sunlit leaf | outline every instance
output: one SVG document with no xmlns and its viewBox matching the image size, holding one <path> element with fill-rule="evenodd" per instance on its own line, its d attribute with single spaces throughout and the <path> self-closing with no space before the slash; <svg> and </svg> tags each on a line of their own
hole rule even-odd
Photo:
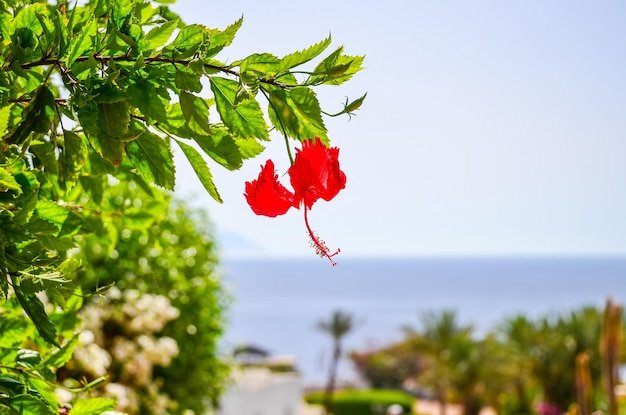
<svg viewBox="0 0 626 415">
<path fill-rule="evenodd" d="M 274 87 L 270 91 L 270 103 L 269 110 L 270 118 L 274 126 L 288 135 L 301 140 L 310 139 L 317 136 L 327 145 L 329 141 L 327 135 L 325 126 L 321 116 L 321 110 L 315 93 L 309 88 L 305 87 L 298 87 L 288 91 Z"/>
<path fill-rule="evenodd" d="M 243 22 L 243 16 L 221 32 L 219 29 L 208 29 L 209 45 L 205 53 L 207 58 L 211 58 L 221 51 L 225 47 L 230 45 L 234 39 L 236 34 Z"/>
<path fill-rule="evenodd" d="M 20 185 L 15 179 L 12 174 L 11 174 L 4 168 L 0 166 L 0 192 L 6 192 L 10 190 L 15 190 L 17 195 L 22 194 L 22 190 Z"/>
<path fill-rule="evenodd" d="M 93 43 L 92 36 L 95 36 L 97 27 L 95 19 L 90 19 L 80 32 L 79 36 L 71 39 L 68 45 L 66 58 L 65 59 L 65 63 L 66 67 L 70 68 L 79 57 L 88 50 L 93 47 Z"/>
<path fill-rule="evenodd" d="M 177 140 L 177 143 L 184 153 L 202 184 L 212 198 L 221 203 L 223 202 L 214 183 L 210 170 L 205 161 L 196 149 L 189 145 Z"/>
<path fill-rule="evenodd" d="M 107 411 L 115 410 L 116 402 L 114 399 L 106 398 L 92 398 L 90 399 L 83 399 L 75 402 L 71 410 L 71 415 L 99 415 Z"/>
<path fill-rule="evenodd" d="M 148 32 L 145 37 L 142 38 L 139 43 L 139 48 L 142 50 L 153 50 L 159 48 L 165 44 L 169 40 L 177 26 L 179 22 L 178 20 L 170 20 L 159 26 L 155 27 Z"/>
<path fill-rule="evenodd" d="M 214 94 L 218 111 L 224 124 L 236 134 L 246 138 L 257 138 L 265 140 L 269 139 L 266 123 L 259 105 L 256 100 L 246 100 L 235 107 L 235 102 L 237 91 L 239 86 L 238 82 L 219 77 L 210 77 L 211 88 Z"/>
<path fill-rule="evenodd" d="M 169 190 L 173 190 L 175 181 L 175 169 L 173 161 L 173 156 L 167 142 L 162 138 L 151 133 L 146 132 L 136 140 L 129 142 L 126 146 L 126 153 L 132 163 L 140 174 L 147 180 Z"/>
<path fill-rule="evenodd" d="M 204 100 L 185 91 L 181 91 L 179 95 L 180 99 L 180 106 L 187 125 L 190 129 L 199 134 L 203 134 L 210 133 L 211 130 L 209 125 L 208 114 L 209 107 Z"/>
<path fill-rule="evenodd" d="M 295 67 L 305 63 L 313 59 L 318 56 L 330 45 L 331 41 L 331 36 L 329 35 L 328 37 L 320 42 L 313 45 L 301 51 L 292 53 L 287 55 L 281 59 L 280 64 L 280 70 L 287 70 Z"/>
<path fill-rule="evenodd" d="M 14 292 L 18 301 L 24 310 L 33 322 L 38 332 L 46 342 L 47 342 L 60 348 L 58 341 L 55 327 L 46 313 L 43 305 L 35 294 L 28 294 L 23 293 L 17 278 L 13 277 L 12 279 Z"/>
</svg>

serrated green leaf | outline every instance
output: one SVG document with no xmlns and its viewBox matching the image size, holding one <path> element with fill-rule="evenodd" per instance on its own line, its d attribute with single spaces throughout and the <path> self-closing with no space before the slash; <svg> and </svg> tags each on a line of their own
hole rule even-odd
<svg viewBox="0 0 626 415">
<path fill-rule="evenodd" d="M 65 207 L 61 206 L 54 202 L 48 200 L 42 199 L 37 201 L 35 212 L 38 217 L 52 224 L 60 229 L 62 228 L 70 213 L 69 209 Z"/>
<path fill-rule="evenodd" d="M 262 144 L 255 140 L 249 139 L 244 139 L 239 137 L 235 137 L 234 140 L 237 145 L 238 146 L 243 159 L 247 159 L 255 157 L 262 153 L 266 149 Z"/>
<path fill-rule="evenodd" d="M 21 395 L 11 396 L 2 402 L 6 403 L 16 414 L 25 415 L 56 415 L 56 412 L 51 409 L 44 401 L 28 394 L 19 394 Z"/>
<path fill-rule="evenodd" d="M 343 47 L 340 47 L 318 64 L 314 71 L 314 73 L 307 82 L 310 84 L 322 84 L 339 85 L 349 80 L 352 76 L 363 68 L 362 65 L 364 58 L 363 56 L 351 56 L 343 55 Z"/>
<path fill-rule="evenodd" d="M 211 197 L 220 203 L 224 203 L 221 198 L 213 181 L 211 172 L 205 161 L 196 149 L 189 145 L 178 140 L 176 141 L 189 161 L 197 176 Z"/>
<path fill-rule="evenodd" d="M 93 48 L 93 41 L 92 36 L 96 36 L 97 25 L 95 19 L 91 18 L 85 25 L 80 32 L 79 36 L 72 38 L 69 42 L 65 59 L 65 67 L 70 68 L 81 55 L 92 48 Z"/>
<path fill-rule="evenodd" d="M 315 58 L 321 54 L 331 43 L 331 38 L 330 34 L 327 38 L 301 51 L 296 52 L 289 54 L 282 58 L 280 63 L 280 67 L 281 71 L 288 70 L 295 67 L 305 63 Z"/>
<path fill-rule="evenodd" d="M 56 330 L 52 322 L 46 313 L 43 305 L 39 299 L 33 294 L 28 295 L 22 292 L 20 285 L 17 278 L 12 277 L 12 280 L 14 292 L 18 301 L 36 327 L 38 332 L 46 342 L 47 342 L 60 348 L 57 338 Z"/>
<path fill-rule="evenodd" d="M 0 192 L 6 192 L 12 190 L 16 192 L 16 195 L 19 195 L 23 193 L 20 185 L 16 180 L 14 176 L 5 169 L 0 166 Z"/>
<path fill-rule="evenodd" d="M 35 236 L 37 240 L 41 245 L 44 249 L 49 250 L 60 252 L 64 252 L 72 248 L 76 245 L 72 238 L 66 235 L 61 237 L 43 234 L 39 234 Z"/>
<path fill-rule="evenodd" d="M 257 100 L 247 100 L 235 106 L 236 95 L 239 87 L 238 82 L 219 77 L 211 77 L 210 80 L 211 89 L 214 94 L 218 111 L 223 122 L 228 128 L 236 134 L 246 138 L 256 138 L 264 140 L 269 140 L 268 128 Z"/>
<path fill-rule="evenodd" d="M 35 391 L 37 391 L 38 397 L 41 397 L 46 402 L 49 407 L 54 408 L 58 408 L 58 399 L 54 391 L 52 385 L 56 380 L 56 376 L 50 367 L 44 367 L 37 371 L 46 379 L 44 380 L 33 377 L 29 377 L 27 381 L 29 386 Z"/>
<path fill-rule="evenodd" d="M 240 66 L 240 72 L 246 72 L 250 71 L 256 73 L 259 77 L 268 78 L 273 78 L 280 70 L 280 59 L 273 55 L 268 53 L 264 53 L 260 54 L 253 54 L 240 61 L 234 62 L 231 66 Z"/>
<path fill-rule="evenodd" d="M 20 28 L 25 28 L 29 29 L 38 36 L 42 34 L 43 30 L 39 21 L 37 14 L 47 15 L 48 11 L 47 7 L 41 3 L 30 4 L 28 7 L 23 7 L 14 19 L 13 26 L 15 29 Z"/>
<path fill-rule="evenodd" d="M 208 29 L 209 45 L 205 53 L 205 58 L 211 58 L 218 54 L 223 49 L 231 44 L 234 39 L 237 32 L 242 25 L 243 21 L 243 16 L 221 32 L 219 29 Z"/>
<path fill-rule="evenodd" d="M 42 28 L 42 30 L 45 36 L 46 43 L 45 48 L 49 48 L 53 44 L 54 44 L 56 40 L 54 36 L 54 26 L 48 17 L 48 13 L 44 14 L 37 12 L 35 14 Z"/>
<path fill-rule="evenodd" d="M 71 188 L 73 185 L 80 170 L 85 166 L 87 157 L 87 146 L 84 140 L 78 135 L 72 131 L 64 130 L 63 132 L 64 140 L 62 150 L 59 158 L 61 184 L 66 188 Z"/>
<path fill-rule="evenodd" d="M 181 91 L 179 95 L 180 99 L 180 106 L 187 125 L 191 130 L 199 134 L 203 134 L 210 133 L 211 130 L 209 125 L 208 114 L 209 109 L 208 106 L 204 100 L 185 91 Z"/>
<path fill-rule="evenodd" d="M 0 108 L 0 136 L 4 136 L 4 134 L 8 126 L 12 108 L 12 105 L 11 105 Z"/>
<path fill-rule="evenodd" d="M 242 165 L 243 156 L 240 149 L 231 135 L 225 130 L 213 127 L 211 136 L 198 136 L 193 138 L 196 142 L 205 153 L 218 163 L 230 170 L 234 170 L 239 169 Z M 250 141 L 257 142 L 253 139 L 250 139 Z"/>
<path fill-rule="evenodd" d="M 169 190 L 173 190 L 175 182 L 175 169 L 173 161 L 173 156 L 167 142 L 162 138 L 151 133 L 146 132 L 136 140 L 127 143 L 126 148 L 126 152 L 131 162 L 142 176 L 147 180 Z"/>
<path fill-rule="evenodd" d="M 54 116 L 55 107 L 54 96 L 46 85 L 39 87 L 35 95 L 22 112 L 22 121 L 13 132 L 6 140 L 9 144 L 21 144 L 25 142 L 32 132 L 39 133 L 47 133 L 50 129 L 52 120 Z"/>
<path fill-rule="evenodd" d="M 99 104 L 99 119 L 102 130 L 111 138 L 120 138 L 128 132 L 130 120 L 130 113 L 128 107 L 125 101 L 119 101 L 119 102 Z"/>
<path fill-rule="evenodd" d="M 147 81 L 142 80 L 131 84 L 127 90 L 127 94 L 129 95 L 131 104 L 140 110 L 144 116 L 148 118 L 147 122 L 155 121 L 161 123 L 167 123 L 166 107 L 168 103 L 157 90 L 158 86 L 157 85 Z"/>
<path fill-rule="evenodd" d="M 57 225 L 52 223 L 37 216 L 32 216 L 30 220 L 25 227 L 28 232 L 32 234 L 52 234 L 56 233 L 61 229 Z"/>
<path fill-rule="evenodd" d="M 143 51 L 148 51 L 156 49 L 162 47 L 169 40 L 177 26 L 179 22 L 178 20 L 170 20 L 159 26 L 155 27 L 148 32 L 145 37 L 142 38 L 139 43 L 139 48 Z"/>
<path fill-rule="evenodd" d="M 174 77 L 174 81 L 176 86 L 180 89 L 185 91 L 196 92 L 200 92 L 202 89 L 202 84 L 200 80 L 201 74 L 196 73 L 188 70 L 182 69 L 178 69 Z"/>
<path fill-rule="evenodd" d="M 28 333 L 27 320 L 23 319 L 11 319 L 5 318 L 0 324 L 0 332 L 2 332 L 2 336 L 0 336 L 0 348 L 11 348 L 18 347 L 19 344 L 23 342 L 25 338 L 29 335 Z M 0 388 L 2 388 L 1 382 L 0 380 Z"/>
<path fill-rule="evenodd" d="M 118 165 L 121 161 L 123 152 L 123 141 L 111 138 L 103 129 L 105 122 L 102 114 L 101 105 L 92 105 L 94 104 L 81 107 L 78 112 L 80 123 L 83 128 L 91 146 L 104 158 L 109 161 L 114 165 Z"/>
<path fill-rule="evenodd" d="M 207 35 L 204 26 L 195 24 L 183 27 L 176 37 L 175 40 L 164 48 L 164 53 L 171 53 L 174 59 L 185 59 L 190 57 L 199 52 L 205 41 Z"/>
<path fill-rule="evenodd" d="M 280 131 L 290 136 L 300 140 L 310 139 L 314 137 L 319 137 L 326 145 L 329 142 L 326 131 L 327 131 L 321 116 L 321 110 L 316 95 L 310 88 L 304 87 L 299 87 L 289 90 L 285 90 L 278 88 L 270 88 L 270 102 L 269 111 L 270 119 L 275 127 Z"/>
<path fill-rule="evenodd" d="M 56 350 L 52 353 L 46 357 L 42 364 L 44 366 L 56 368 L 60 368 L 71 359 L 74 348 L 78 341 L 78 334 L 64 344 L 61 348 Z"/>
<path fill-rule="evenodd" d="M 99 415 L 107 411 L 114 410 L 116 405 L 115 399 L 105 398 L 92 398 L 90 399 L 85 399 L 77 401 L 73 404 L 71 411 L 71 415 Z"/>
</svg>

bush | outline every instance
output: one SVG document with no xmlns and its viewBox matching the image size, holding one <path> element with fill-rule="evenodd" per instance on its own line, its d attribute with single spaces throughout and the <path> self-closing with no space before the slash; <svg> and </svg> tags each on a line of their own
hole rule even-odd
<svg viewBox="0 0 626 415">
<path fill-rule="evenodd" d="M 414 397 L 404 392 L 394 390 L 372 389 L 366 390 L 346 390 L 333 393 L 333 402 L 332 406 L 334 415 L 384 415 L 387 408 L 392 405 L 400 405 L 403 409 L 403 413 L 408 414 L 413 414 L 413 407 L 416 401 Z M 305 395 L 305 401 L 310 404 L 323 404 L 324 394 L 321 390 L 320 392 L 312 392 Z"/>
</svg>

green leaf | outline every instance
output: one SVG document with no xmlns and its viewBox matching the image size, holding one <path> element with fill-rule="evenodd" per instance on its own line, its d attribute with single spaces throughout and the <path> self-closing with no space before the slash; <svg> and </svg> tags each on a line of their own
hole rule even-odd
<svg viewBox="0 0 626 415">
<path fill-rule="evenodd" d="M 12 396 L 2 401 L 5 403 L 17 414 L 24 415 L 56 415 L 56 412 L 51 409 L 45 402 L 29 394 L 19 394 L 21 395 Z"/>
<path fill-rule="evenodd" d="M 122 138 L 128 131 L 130 120 L 130 113 L 127 105 L 125 101 L 119 101 L 119 102 L 99 104 L 99 119 L 102 130 L 111 138 Z"/>
<path fill-rule="evenodd" d="M 363 56 L 349 56 L 343 55 L 343 47 L 340 47 L 316 66 L 313 74 L 307 82 L 311 84 L 322 84 L 339 85 L 349 80 L 354 74 L 362 69 L 362 65 L 364 58 Z"/>
<path fill-rule="evenodd" d="M 199 134 L 203 134 L 210 133 L 211 130 L 209 125 L 208 114 L 209 109 L 208 106 L 204 100 L 185 91 L 181 91 L 179 95 L 180 99 L 180 106 L 188 127 L 193 131 Z"/>
<path fill-rule="evenodd" d="M 205 53 L 207 58 L 213 57 L 223 49 L 231 44 L 234 39 L 237 32 L 243 24 L 243 16 L 221 32 L 219 29 L 208 29 L 209 45 Z"/>
<path fill-rule="evenodd" d="M 41 245 L 45 249 L 60 252 L 64 252 L 76 246 L 75 242 L 73 240 L 70 236 L 66 235 L 61 237 L 52 236 L 50 235 L 40 234 L 35 236 L 37 240 Z"/>
<path fill-rule="evenodd" d="M 214 160 L 223 166 L 230 170 L 234 170 L 239 169 L 242 165 L 243 156 L 239 147 L 227 130 L 217 128 L 213 128 L 211 136 L 200 136 L 194 137 L 194 139 L 201 149 Z M 257 142 L 253 138 L 246 141 Z"/>
<path fill-rule="evenodd" d="M 321 116 L 321 110 L 316 95 L 310 88 L 304 87 L 297 87 L 290 90 L 286 90 L 275 88 L 270 88 L 270 102 L 269 111 L 270 119 L 275 127 L 280 131 L 290 136 L 300 140 L 310 139 L 317 136 L 327 145 L 329 141 L 326 133 L 326 129 Z"/>
<path fill-rule="evenodd" d="M 22 189 L 18 182 L 16 181 L 14 176 L 9 173 L 6 169 L 0 167 L 0 192 L 6 192 L 10 190 L 16 191 L 16 195 L 22 194 Z"/>
<path fill-rule="evenodd" d="M 63 131 L 64 139 L 62 150 L 59 159 L 61 184 L 66 188 L 72 188 L 80 170 L 85 166 L 87 157 L 87 146 L 82 137 L 71 131 L 65 130 Z"/>
<path fill-rule="evenodd" d="M 51 223 L 59 229 L 62 228 L 70 213 L 69 209 L 58 204 L 52 201 L 41 199 L 37 201 L 35 213 L 39 218 Z"/>
<path fill-rule="evenodd" d="M 240 72 L 244 72 L 251 71 L 258 74 L 259 76 L 265 78 L 273 78 L 280 70 L 280 59 L 273 55 L 268 53 L 261 54 L 253 54 L 240 61 L 234 62 L 231 66 L 240 66 Z"/>
<path fill-rule="evenodd" d="M 79 108 L 78 113 L 79 119 L 90 144 L 101 156 L 115 165 L 119 165 L 121 161 L 123 152 L 123 143 L 120 139 L 112 139 L 104 129 L 106 126 L 106 119 L 102 107 L 103 104 L 90 104 Z"/>
<path fill-rule="evenodd" d="M 179 22 L 178 20 L 170 20 L 159 26 L 155 27 L 148 32 L 145 37 L 142 38 L 139 43 L 139 48 L 143 51 L 148 51 L 156 49 L 162 47 L 169 40 L 177 26 Z"/>
<path fill-rule="evenodd" d="M 54 96 L 46 85 L 42 85 L 37 91 L 33 99 L 28 104 L 22 113 L 22 121 L 10 136 L 5 140 L 11 144 L 23 144 L 32 132 L 37 133 L 47 133 L 50 129 L 52 120 L 54 116 L 54 109 L 55 105 Z"/>
<path fill-rule="evenodd" d="M 17 15 L 14 20 L 13 26 L 15 29 L 20 28 L 25 28 L 29 29 L 38 36 L 43 33 L 43 29 L 36 14 L 48 15 L 48 10 L 45 4 L 39 3 L 31 4 L 27 7 L 22 8 Z"/>
<path fill-rule="evenodd" d="M 4 136 L 5 131 L 8 127 L 11 111 L 13 105 L 11 105 L 0 108 L 0 136 Z"/>
<path fill-rule="evenodd" d="M 145 179 L 169 190 L 173 190 L 175 182 L 175 169 L 172 154 L 168 143 L 162 138 L 147 131 L 136 140 L 127 143 L 126 148 L 126 152 L 131 162 Z"/>
<path fill-rule="evenodd" d="M 190 57 L 199 52 L 205 41 L 206 35 L 204 26 L 195 24 L 193 25 L 185 26 L 179 33 L 173 42 L 164 48 L 163 53 L 171 53 L 174 59 L 185 59 Z"/>
<path fill-rule="evenodd" d="M 46 313 L 43 305 L 36 295 L 32 294 L 26 294 L 22 292 L 21 287 L 16 277 L 11 277 L 14 292 L 19 303 L 30 318 L 36 327 L 38 332 L 46 342 L 59 347 L 56 330 L 52 322 Z"/>
<path fill-rule="evenodd" d="M 116 405 L 115 399 L 105 398 L 90 398 L 92 399 L 87 399 L 76 401 L 72 407 L 71 412 L 72 415 L 99 415 L 107 411 L 114 410 Z"/>
<path fill-rule="evenodd" d="M 80 32 L 79 36 L 72 38 L 69 43 L 65 60 L 65 66 L 69 69 L 82 54 L 93 47 L 93 43 L 92 36 L 96 36 L 97 25 L 95 19 L 91 18 L 85 25 Z"/>
<path fill-rule="evenodd" d="M 176 141 L 189 161 L 201 182 L 209 194 L 219 203 L 223 203 L 221 198 L 213 181 L 211 172 L 205 161 L 195 148 L 180 141 L 176 139 Z"/>
<path fill-rule="evenodd" d="M 42 364 L 42 366 L 57 368 L 60 368 L 72 358 L 73 351 L 78 341 L 78 335 L 75 335 L 60 348 L 56 350 L 52 353 L 46 357 Z"/>
<path fill-rule="evenodd" d="M 175 85 L 180 89 L 185 91 L 198 92 L 202 91 L 202 84 L 200 80 L 201 74 L 196 73 L 188 70 L 178 68 L 174 76 Z"/>
<path fill-rule="evenodd" d="M 234 140 L 238 147 L 239 147 L 240 153 L 243 159 L 247 159 L 256 157 L 264 151 L 265 147 L 256 140 L 240 138 L 241 137 L 235 137 Z"/>
<path fill-rule="evenodd" d="M 219 77 L 211 77 L 210 82 L 211 88 L 214 94 L 218 111 L 222 120 L 227 127 L 236 134 L 246 138 L 256 138 L 264 140 L 269 140 L 268 128 L 257 100 L 247 100 L 235 106 L 236 95 L 239 87 L 238 82 Z"/>
<path fill-rule="evenodd" d="M 159 92 L 159 87 L 151 82 L 140 80 L 135 83 L 131 83 L 127 90 L 127 94 L 129 95 L 131 104 L 140 110 L 144 116 L 148 118 L 148 123 L 152 120 L 161 123 L 166 123 L 167 121 L 166 106 L 168 103 Z M 168 94 L 166 90 L 164 94 Z"/>
<path fill-rule="evenodd" d="M 281 71 L 288 70 L 295 67 L 305 63 L 313 59 L 321 54 L 331 43 L 331 38 L 330 34 L 327 38 L 301 51 L 292 53 L 287 55 L 283 57 L 280 63 L 280 67 Z"/>
</svg>

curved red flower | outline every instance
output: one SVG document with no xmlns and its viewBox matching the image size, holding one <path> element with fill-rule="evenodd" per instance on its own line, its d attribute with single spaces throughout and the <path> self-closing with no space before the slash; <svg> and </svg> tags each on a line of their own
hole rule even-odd
<svg viewBox="0 0 626 415">
<path fill-rule="evenodd" d="M 275 173 L 273 162 L 269 159 L 263 167 L 257 179 L 250 182 L 246 182 L 244 195 L 253 212 L 259 215 L 274 217 L 285 214 L 289 208 L 293 205 L 294 196 L 291 192 L 278 182 L 278 177 Z"/>
<path fill-rule="evenodd" d="M 309 210 L 319 198 L 329 201 L 334 198 L 341 189 L 345 188 L 346 178 L 344 172 L 340 170 L 338 160 L 339 148 L 327 148 L 317 136 L 314 144 L 312 140 L 303 141 L 302 151 L 297 148 L 295 162 L 289 170 L 290 179 L 294 190 L 294 206 L 299 207 L 302 202 Z"/>
<path fill-rule="evenodd" d="M 333 265 L 337 265 L 331 258 L 339 253 L 339 249 L 332 254 L 324 242 L 314 233 L 309 224 L 307 212 L 317 200 L 322 199 L 329 201 L 335 197 L 341 189 L 345 188 L 346 178 L 344 172 L 340 170 L 338 159 L 339 149 L 326 147 L 317 136 L 314 140 L 307 140 L 302 143 L 302 149 L 297 149 L 294 163 L 288 171 L 291 183 L 294 189 L 294 194 L 280 184 L 274 170 L 274 164 L 270 159 L 262 169 L 257 179 L 246 183 L 245 197 L 255 214 L 273 217 L 284 214 L 291 206 L 298 208 L 304 204 L 304 218 L 306 227 L 310 237 L 312 246 L 320 256 L 327 257 Z"/>
</svg>

